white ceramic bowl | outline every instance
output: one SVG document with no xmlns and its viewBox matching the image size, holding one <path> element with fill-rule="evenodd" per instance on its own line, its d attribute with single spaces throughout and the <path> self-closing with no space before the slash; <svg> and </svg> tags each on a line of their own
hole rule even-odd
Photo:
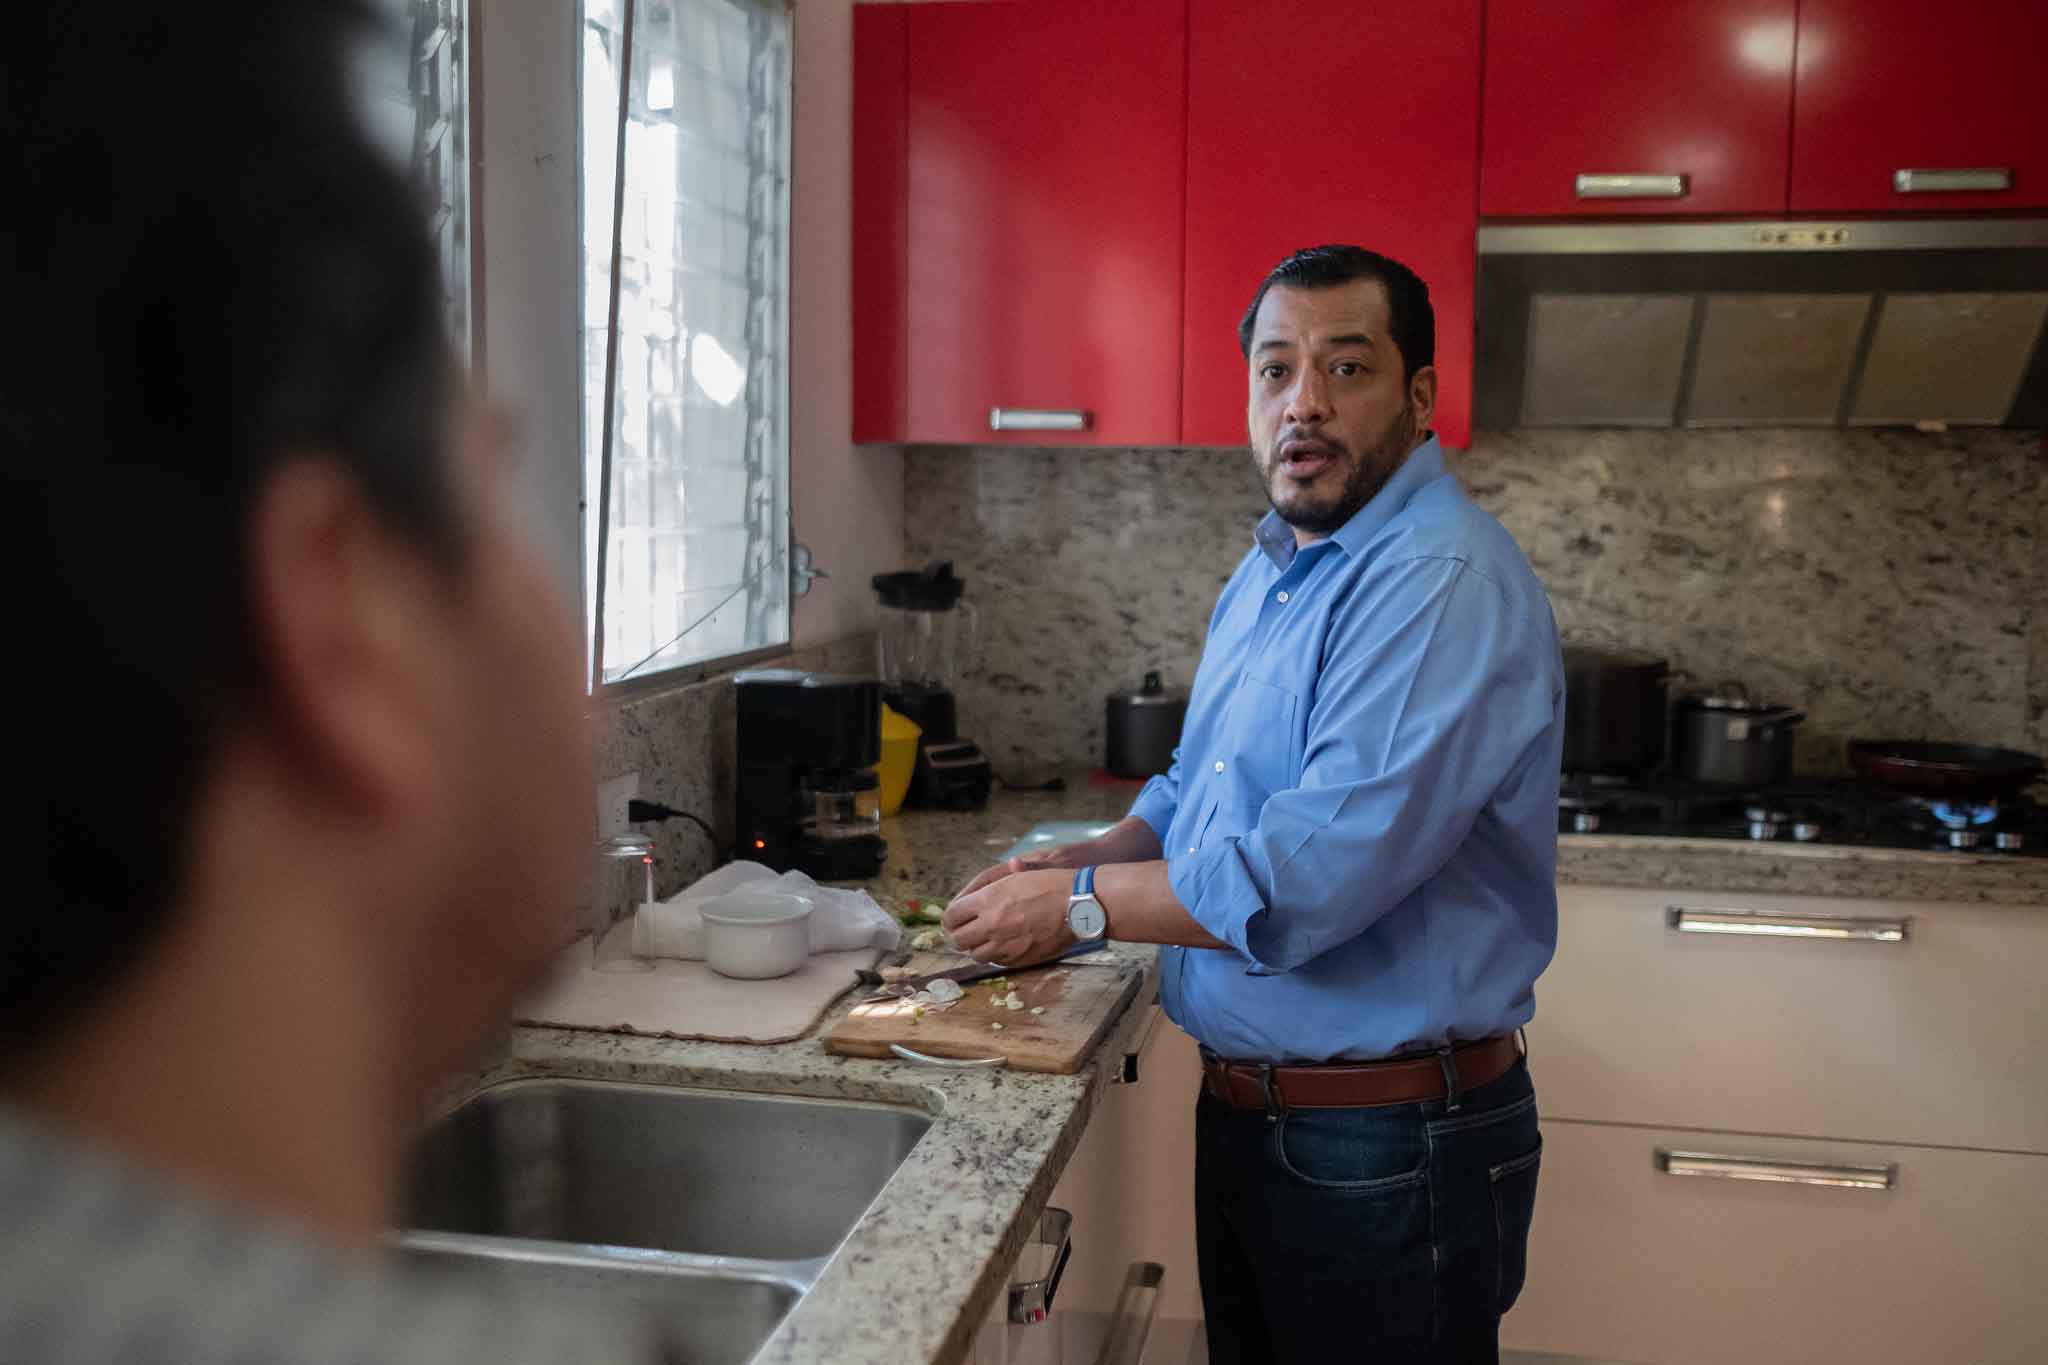
<svg viewBox="0 0 2048 1365">
<path fill-rule="evenodd" d="M 706 903 L 701 912 L 705 927 L 705 953 L 708 966 L 722 976 L 741 979 L 768 979 L 788 975 L 800 967 L 809 953 L 809 920 L 814 908 L 808 897 L 788 892 L 742 890 Z"/>
</svg>

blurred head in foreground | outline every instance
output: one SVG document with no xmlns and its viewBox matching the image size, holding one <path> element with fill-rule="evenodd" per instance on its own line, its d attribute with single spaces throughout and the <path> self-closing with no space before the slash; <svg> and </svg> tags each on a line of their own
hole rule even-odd
<svg viewBox="0 0 2048 1365">
<path fill-rule="evenodd" d="M 436 258 L 405 169 L 374 138 L 350 76 L 374 40 L 364 14 L 340 0 L 272 0 L 234 7 L 160 3 L 30 7 L 17 14 L 0 62 L 0 163 L 12 207 L 0 224 L 0 512 L 18 709 L 0 739 L 0 1103 L 193 1181 L 348 1234 L 373 1232 L 389 1209 L 400 1143 L 432 1087 L 491 1040 L 558 940 L 585 866 L 580 654 L 570 607 L 525 534 L 503 432 L 470 394 L 442 317 Z"/>
</svg>

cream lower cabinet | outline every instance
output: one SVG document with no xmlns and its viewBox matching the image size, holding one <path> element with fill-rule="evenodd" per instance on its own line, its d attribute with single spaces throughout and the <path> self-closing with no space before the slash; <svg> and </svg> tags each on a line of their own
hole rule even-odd
<svg viewBox="0 0 2048 1365">
<path fill-rule="evenodd" d="M 1524 1350 L 1659 1365 L 2035 1365 L 2048 1359 L 2048 1157 L 1742 1136 L 1548 1120 L 1526 1289 L 1504 1324 L 1503 1345 Z M 1860 1183 L 1793 1183 L 1826 1178 Z"/>
</svg>

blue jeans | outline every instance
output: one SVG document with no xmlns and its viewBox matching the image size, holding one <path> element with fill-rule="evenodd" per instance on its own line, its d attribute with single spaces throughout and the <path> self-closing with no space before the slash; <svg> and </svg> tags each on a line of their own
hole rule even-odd
<svg viewBox="0 0 2048 1365">
<path fill-rule="evenodd" d="M 1534 1092 L 1525 1061 L 1518 1061 L 1504 1076 L 1450 1101 L 1355 1109 L 1296 1109 L 1276 1115 L 1232 1108 L 1204 1092 L 1197 1107 L 1196 1204 L 1200 1275 L 1212 1364 L 1368 1362 L 1432 1365 L 1498 1362 L 1497 1325 L 1521 1290 L 1541 1152 Z"/>
</svg>

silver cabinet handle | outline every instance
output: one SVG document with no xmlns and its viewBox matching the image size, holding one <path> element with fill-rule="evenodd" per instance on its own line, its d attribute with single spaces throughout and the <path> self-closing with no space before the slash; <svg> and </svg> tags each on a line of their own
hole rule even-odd
<svg viewBox="0 0 2048 1365">
<path fill-rule="evenodd" d="M 1894 171 L 1892 181 L 1894 191 L 1901 194 L 1943 192 L 1992 192 L 2007 191 L 2012 188 L 2012 170 L 2004 167 L 1979 167 L 1975 168 L 1940 168 L 1898 169 Z"/>
<path fill-rule="evenodd" d="M 1575 177 L 1575 195 L 1582 199 L 1623 198 L 1683 198 L 1689 191 L 1689 174 L 1633 174 L 1581 173 Z"/>
<path fill-rule="evenodd" d="M 996 1067 L 1004 1065 L 1006 1059 L 1000 1056 L 977 1059 L 955 1059 L 941 1058 L 918 1052 L 899 1044 L 891 1043 L 890 1047 L 893 1054 L 903 1059 L 942 1068 L 961 1069 Z"/>
<path fill-rule="evenodd" d="M 1129 1268 L 1115 1308 L 1109 1331 L 1095 1359 L 1095 1365 L 1140 1365 L 1154 1323 L 1163 1286 L 1164 1267 L 1154 1262 L 1134 1262 Z"/>
<path fill-rule="evenodd" d="M 1767 1160 L 1747 1157 L 1656 1148 L 1655 1155 L 1656 1168 L 1669 1175 L 1887 1191 L 1895 1186 L 1898 1167 L 1894 1164 L 1878 1166 Z"/>
<path fill-rule="evenodd" d="M 1903 943 L 1910 937 L 1911 919 L 1886 919 L 1825 915 L 1790 915 L 1743 909 L 1706 909 L 1670 905 L 1666 909 L 1668 927 L 1682 933 L 1734 935 Z"/>
<path fill-rule="evenodd" d="M 1090 429 L 1093 414 L 1086 410 L 1027 409 L 995 407 L 990 410 L 989 427 L 991 431 L 1077 431 Z"/>
</svg>

